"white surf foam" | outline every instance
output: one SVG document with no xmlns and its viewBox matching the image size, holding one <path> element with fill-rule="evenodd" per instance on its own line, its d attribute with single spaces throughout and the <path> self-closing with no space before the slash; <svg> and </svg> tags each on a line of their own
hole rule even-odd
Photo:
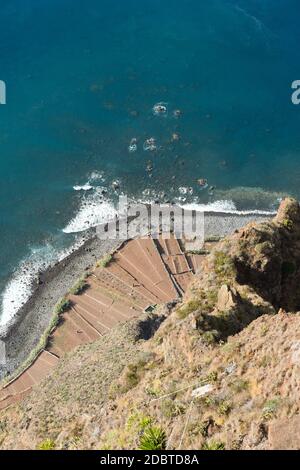
<svg viewBox="0 0 300 470">
<path fill-rule="evenodd" d="M 188 210 L 192 210 L 206 212 L 210 212 L 230 214 L 245 215 L 272 215 L 276 214 L 276 212 L 264 210 L 238 210 L 235 205 L 233 201 L 229 200 L 219 200 L 210 203 L 204 204 L 198 203 L 200 202 L 183 203 L 180 201 L 178 201 L 178 205 L 183 208 Z"/>
<path fill-rule="evenodd" d="M 200 203 L 196 197 L 192 201 L 188 201 L 186 196 L 191 196 L 193 193 L 192 188 L 186 187 L 181 187 L 177 189 L 181 196 L 172 198 L 173 202 L 180 207 L 189 210 L 193 210 L 201 212 L 209 212 L 229 214 L 244 215 L 275 215 L 277 211 L 275 209 L 265 210 L 256 209 L 242 210 L 237 209 L 236 205 L 232 199 L 221 199 L 207 203 Z M 156 192 L 150 189 L 147 189 L 143 191 L 141 198 L 135 199 L 135 203 L 154 204 L 156 200 L 161 201 L 163 200 L 164 193 Z M 278 198 L 277 203 L 281 202 Z"/>
<path fill-rule="evenodd" d="M 29 257 L 21 262 L 18 268 L 12 276 L 2 294 L 2 300 L 0 322 L 0 332 L 4 333 L 8 326 L 13 323 L 15 317 L 18 312 L 29 299 L 33 293 L 38 284 L 37 284 L 39 273 L 68 257 L 71 253 L 79 248 L 85 241 L 84 237 L 80 237 L 73 245 L 68 248 L 58 251 L 50 244 L 46 244 L 45 246 L 32 248 Z"/>
<path fill-rule="evenodd" d="M 73 189 L 76 191 L 89 191 L 93 189 L 93 186 L 88 183 L 85 184 L 80 186 L 81 185 L 77 185 L 73 186 Z"/>
<path fill-rule="evenodd" d="M 193 193 L 193 188 L 191 187 L 182 187 L 184 186 L 180 187 L 179 186 L 178 190 L 180 194 L 184 195 L 188 194 L 192 195 Z"/>
<path fill-rule="evenodd" d="M 117 214 L 117 211 L 112 202 L 108 200 L 104 199 L 99 187 L 98 190 L 92 195 L 83 199 L 81 203 L 80 207 L 77 213 L 71 221 L 67 225 L 63 230 L 64 233 L 76 233 L 85 231 L 100 224 L 107 222 L 110 220 L 114 219 Z"/>
<path fill-rule="evenodd" d="M 21 271 L 16 274 L 9 282 L 4 291 L 2 298 L 2 313 L 0 319 L 0 329 L 2 330 L 6 324 L 11 322 L 18 311 L 24 304 L 29 298 L 32 292 L 33 288 L 33 283 L 36 276 L 38 272 L 23 273 L 21 267 Z"/>
<path fill-rule="evenodd" d="M 90 191 L 93 189 L 97 189 L 99 182 L 100 184 L 105 182 L 105 179 L 104 172 L 99 171 L 95 170 L 87 174 L 87 181 L 85 184 L 81 185 L 74 185 L 73 188 L 76 191 Z M 94 186 L 95 183 L 96 188 Z"/>
</svg>

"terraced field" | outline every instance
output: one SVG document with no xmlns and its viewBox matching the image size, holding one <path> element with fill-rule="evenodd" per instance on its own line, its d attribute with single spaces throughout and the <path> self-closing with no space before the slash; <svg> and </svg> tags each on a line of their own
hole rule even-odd
<svg viewBox="0 0 300 470">
<path fill-rule="evenodd" d="M 186 255 L 183 250 L 181 241 L 174 238 L 170 239 L 154 239 L 148 238 L 130 240 L 125 243 L 113 254 L 111 259 L 105 267 L 96 268 L 88 277 L 85 289 L 80 295 L 67 295 L 70 302 L 70 308 L 60 316 L 59 324 L 51 334 L 48 340 L 46 349 L 41 352 L 32 364 L 17 377 L 3 387 L 0 391 L 0 410 L 5 408 L 19 401 L 28 394 L 34 386 L 50 373 L 63 355 L 80 345 L 95 341 L 101 336 L 108 332 L 118 324 L 140 315 L 147 307 L 168 302 L 182 296 L 193 275 L 201 266 L 203 255 L 198 254 Z"/>
</svg>

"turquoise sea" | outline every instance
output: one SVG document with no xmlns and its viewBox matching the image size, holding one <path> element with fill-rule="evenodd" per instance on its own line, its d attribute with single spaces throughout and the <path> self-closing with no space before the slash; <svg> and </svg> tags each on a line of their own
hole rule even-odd
<svg viewBox="0 0 300 470">
<path fill-rule="evenodd" d="M 111 217 L 119 191 L 137 200 L 168 200 L 219 211 L 274 211 L 284 193 L 300 197 L 300 107 L 291 103 L 291 83 L 300 77 L 300 55 L 299 0 L 25 0 L 0 0 L 0 78 L 7 84 L 7 105 L 0 105 L 0 310 L 0 325 L 6 322 L 25 300 L 37 271 L 65 254 L 80 238 L 86 228 Z M 161 102 L 166 104 L 167 112 L 157 117 L 153 112 L 153 105 Z M 144 151 L 144 142 L 152 136 L 156 139 L 156 151 Z M 137 138 L 137 151 L 129 152 L 128 147 L 133 138 Z M 199 178 L 206 178 L 209 186 L 203 189 L 196 183 Z"/>
</svg>

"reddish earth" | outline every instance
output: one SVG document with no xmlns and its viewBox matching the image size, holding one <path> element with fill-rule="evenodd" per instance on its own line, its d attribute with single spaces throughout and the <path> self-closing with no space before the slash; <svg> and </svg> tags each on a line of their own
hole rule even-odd
<svg viewBox="0 0 300 470">
<path fill-rule="evenodd" d="M 5 408 L 20 400 L 30 392 L 33 386 L 43 379 L 57 363 L 60 357 L 80 345 L 95 341 L 118 324 L 140 315 L 148 306 L 168 302 L 182 296 L 195 271 L 199 269 L 203 256 L 197 255 L 186 256 L 181 246 L 181 242 L 174 238 L 165 240 L 161 236 L 157 241 L 151 238 L 130 240 L 114 253 L 111 262 L 104 268 L 96 268 L 87 281 L 87 287 L 81 295 L 68 295 L 71 302 L 71 308 L 60 316 L 60 322 L 50 337 L 46 350 L 43 350 L 30 367 L 0 390 L 0 410 Z"/>
<path fill-rule="evenodd" d="M 22 399 L 24 397 L 31 391 L 32 387 L 41 381 L 56 365 L 59 359 L 51 353 L 47 351 L 42 351 L 33 363 L 19 376 L 11 382 L 8 383 L 0 392 L 0 409 L 3 409 Z"/>
</svg>

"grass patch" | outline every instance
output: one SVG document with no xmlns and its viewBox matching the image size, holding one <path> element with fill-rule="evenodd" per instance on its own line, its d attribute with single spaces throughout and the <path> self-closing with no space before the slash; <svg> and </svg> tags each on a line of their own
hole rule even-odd
<svg viewBox="0 0 300 470">
<path fill-rule="evenodd" d="M 269 327 L 268 326 L 264 324 L 263 326 L 262 324 L 261 331 L 261 336 L 264 337 L 266 336 L 269 330 Z"/>
<path fill-rule="evenodd" d="M 112 260 L 112 258 L 113 258 L 111 254 L 107 254 L 109 255 L 106 255 L 100 260 L 96 263 L 96 266 L 99 268 L 104 268 L 108 266 Z"/>
<path fill-rule="evenodd" d="M 185 413 L 186 412 L 186 408 L 184 404 L 177 401 L 176 400 L 174 401 L 170 399 L 166 399 L 162 401 L 161 406 L 161 410 L 163 415 L 168 418 L 173 418 L 181 415 Z"/>
<path fill-rule="evenodd" d="M 57 303 L 54 309 L 54 313 L 55 315 L 59 315 L 63 313 L 69 309 L 70 307 L 70 300 L 69 300 L 65 297 L 64 297 Z"/>
<path fill-rule="evenodd" d="M 177 310 L 177 316 L 181 319 L 183 319 L 190 315 L 192 313 L 198 310 L 202 305 L 202 300 L 197 300 L 192 300 L 187 303 L 181 307 Z"/>
<path fill-rule="evenodd" d="M 222 351 L 227 358 L 231 358 L 236 356 L 238 353 L 241 345 L 239 341 L 232 339 L 222 346 Z"/>
<path fill-rule="evenodd" d="M 133 365 L 129 365 L 128 367 L 128 371 L 126 373 L 125 377 L 126 387 L 125 385 L 126 390 L 129 390 L 135 387 L 136 387 L 140 380 L 140 378 L 138 374 L 138 370 L 137 366 Z"/>
<path fill-rule="evenodd" d="M 206 420 L 202 421 L 199 426 L 199 433 L 205 438 L 207 438 L 209 433 L 209 428 L 210 426 L 214 426 L 215 424 L 214 420 L 211 417 Z"/>
<path fill-rule="evenodd" d="M 262 414 L 263 419 L 267 421 L 272 419 L 275 417 L 281 402 L 281 399 L 279 398 L 274 398 L 274 399 L 267 401 L 264 406 Z"/>
<path fill-rule="evenodd" d="M 189 255 L 209 255 L 210 253 L 210 251 L 206 249 L 200 249 L 196 250 L 190 250 L 186 253 Z"/>
<path fill-rule="evenodd" d="M 50 439 L 46 439 L 39 444 L 38 443 L 37 450 L 42 450 L 46 451 L 55 450 L 56 446 L 54 441 Z"/>
<path fill-rule="evenodd" d="M 261 367 L 265 367 L 263 368 L 270 366 L 272 363 L 272 357 L 270 355 L 266 355 L 260 360 L 259 365 Z"/>
<path fill-rule="evenodd" d="M 163 393 L 162 389 L 161 388 L 161 380 L 157 379 L 153 381 L 152 381 L 150 385 L 147 387 L 145 389 L 146 394 L 151 397 L 155 398 L 160 397 Z"/>
<path fill-rule="evenodd" d="M 146 361 L 141 360 L 136 363 L 127 365 L 127 370 L 125 374 L 125 384 L 123 390 L 124 393 L 128 391 L 137 386 L 140 381 L 144 371 L 146 365 Z"/>
<path fill-rule="evenodd" d="M 142 413 L 138 412 L 134 412 L 134 413 L 130 415 L 126 423 L 126 429 L 129 430 L 133 430 L 137 432 L 142 432 L 147 428 L 152 425 L 153 421 L 151 417 Z"/>
<path fill-rule="evenodd" d="M 202 449 L 203 450 L 210 451 L 221 450 L 225 450 L 225 444 L 219 441 L 212 441 L 214 440 L 206 442 L 203 446 Z"/>
<path fill-rule="evenodd" d="M 215 252 L 214 261 L 214 270 L 220 281 L 224 282 L 225 280 L 229 280 L 235 278 L 236 276 L 236 271 L 233 260 L 232 258 L 222 251 L 217 251 Z"/>
<path fill-rule="evenodd" d="M 190 430 L 190 434 L 194 436 L 196 436 L 200 434 L 202 437 L 207 438 L 209 435 L 209 429 L 210 427 L 214 427 L 215 425 L 214 419 L 211 417 L 209 417 L 209 418 L 202 421 L 201 422 L 194 425 L 192 427 Z"/>
<path fill-rule="evenodd" d="M 167 440 L 165 431 L 162 428 L 154 426 L 152 427 L 148 427 L 144 432 L 140 439 L 139 450 L 166 450 Z"/>
<path fill-rule="evenodd" d="M 7 419 L 2 420 L 4 421 L 0 421 L 0 433 L 2 433 L 6 431 L 7 429 Z"/>
<path fill-rule="evenodd" d="M 211 289 L 206 291 L 206 297 L 208 304 L 209 308 L 212 309 L 215 305 L 217 303 L 218 297 L 218 293 L 217 289 Z"/>
<path fill-rule="evenodd" d="M 195 294 L 195 298 L 191 300 L 182 306 L 177 310 L 177 315 L 180 319 L 184 319 L 192 313 L 201 310 L 201 313 L 209 313 L 213 310 L 215 306 L 217 301 L 218 293 L 216 289 L 207 289 L 209 290 L 199 289 Z"/>
<path fill-rule="evenodd" d="M 218 413 L 222 416 L 227 416 L 230 412 L 232 410 L 232 406 L 231 402 L 224 400 L 222 401 L 221 401 L 218 407 Z"/>
<path fill-rule="evenodd" d="M 282 222 L 282 226 L 284 227 L 288 230 L 292 230 L 294 225 L 293 221 L 288 218 L 285 218 Z"/>
<path fill-rule="evenodd" d="M 209 330 L 211 331 L 206 331 L 201 334 L 201 337 L 203 341 L 206 345 L 212 345 L 216 343 L 220 340 L 220 335 L 218 331 L 216 330 Z"/>
<path fill-rule="evenodd" d="M 229 385 L 233 392 L 238 393 L 248 390 L 249 386 L 249 382 L 246 380 L 240 379 L 238 379 L 234 381 Z"/>
<path fill-rule="evenodd" d="M 86 277 L 83 277 L 79 279 L 70 290 L 70 294 L 75 295 L 79 295 L 87 288 Z"/>
<path fill-rule="evenodd" d="M 218 242 L 222 239 L 221 238 L 220 236 L 209 236 L 205 238 L 205 242 L 209 243 L 210 242 Z"/>
</svg>

